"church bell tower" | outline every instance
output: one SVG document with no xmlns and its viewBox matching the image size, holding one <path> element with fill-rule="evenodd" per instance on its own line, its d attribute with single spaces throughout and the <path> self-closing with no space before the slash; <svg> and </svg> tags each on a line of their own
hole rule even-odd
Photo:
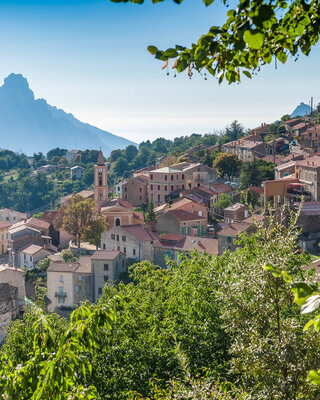
<svg viewBox="0 0 320 400">
<path fill-rule="evenodd" d="M 107 167 L 105 164 L 103 154 L 101 150 L 99 152 L 97 164 L 94 167 L 94 200 L 96 204 L 98 212 L 100 212 L 102 207 L 108 200 L 108 196 L 107 173 Z"/>
</svg>

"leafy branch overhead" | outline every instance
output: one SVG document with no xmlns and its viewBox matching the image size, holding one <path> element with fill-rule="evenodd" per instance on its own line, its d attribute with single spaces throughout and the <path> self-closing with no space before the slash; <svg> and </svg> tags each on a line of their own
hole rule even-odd
<svg viewBox="0 0 320 400">
<path fill-rule="evenodd" d="M 318 0 L 240 0 L 236 8 L 227 11 L 225 23 L 221 26 L 212 26 L 207 33 L 201 36 L 196 43 L 192 44 L 190 48 L 178 45 L 163 51 L 154 46 L 149 46 L 147 50 L 158 59 L 165 62 L 164 68 L 169 65 L 169 59 L 174 59 L 172 68 L 179 72 L 187 70 L 190 78 L 193 70 L 200 72 L 207 72 L 217 77 L 220 84 L 224 79 L 230 83 L 240 82 L 242 75 L 251 78 L 252 74 L 260 70 L 260 66 L 271 63 L 273 59 L 282 63 L 287 61 L 288 56 L 294 56 L 296 61 L 299 54 L 309 55 L 311 48 L 319 41 L 320 21 L 320 4 Z M 206 6 L 211 5 L 215 0 L 203 0 Z M 145 0 L 130 0 L 130 2 L 142 4 Z M 115 2 L 128 2 L 129 0 L 111 0 Z M 184 0 L 172 0 L 179 5 Z M 152 0 L 154 4 L 165 0 Z M 222 1 L 228 8 L 228 1 Z"/>
</svg>

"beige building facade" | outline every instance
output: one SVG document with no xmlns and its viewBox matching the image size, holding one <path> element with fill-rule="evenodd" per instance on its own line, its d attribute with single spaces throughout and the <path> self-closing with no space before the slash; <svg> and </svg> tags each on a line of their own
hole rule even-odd
<svg viewBox="0 0 320 400">
<path fill-rule="evenodd" d="M 9 222 L 0 220 L 0 255 L 3 255 L 7 253 L 8 251 L 9 232 L 9 228 L 13 225 Z"/>
</svg>

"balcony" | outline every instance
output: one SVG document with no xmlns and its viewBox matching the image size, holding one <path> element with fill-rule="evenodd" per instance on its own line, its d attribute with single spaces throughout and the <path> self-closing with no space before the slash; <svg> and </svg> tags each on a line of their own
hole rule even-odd
<svg viewBox="0 0 320 400">
<path fill-rule="evenodd" d="M 66 298 L 67 296 L 66 292 L 55 292 L 55 297 L 62 298 Z"/>
</svg>

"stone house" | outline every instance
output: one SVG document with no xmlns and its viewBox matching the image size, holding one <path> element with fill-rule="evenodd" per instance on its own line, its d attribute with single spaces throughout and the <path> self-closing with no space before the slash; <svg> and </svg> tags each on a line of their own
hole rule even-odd
<svg viewBox="0 0 320 400">
<path fill-rule="evenodd" d="M 236 203 L 224 209 L 224 220 L 226 223 L 230 223 L 237 222 L 241 221 L 248 217 L 248 207 L 245 205 L 240 203 Z"/>
<path fill-rule="evenodd" d="M 28 269 L 36 267 L 39 261 L 51 255 L 52 255 L 53 252 L 48 250 L 44 247 L 32 244 L 30 244 L 21 249 L 20 249 L 16 252 L 17 254 L 18 263 L 17 263 L 16 267 L 20 267 L 18 268 L 24 267 Z"/>
<path fill-rule="evenodd" d="M 112 283 L 118 279 L 121 273 L 126 272 L 126 257 L 122 252 L 116 251 L 103 251 L 97 250 L 90 256 L 80 256 L 77 262 L 67 263 L 59 261 L 53 261 L 47 271 L 47 289 L 48 297 L 51 301 L 48 307 L 49 312 L 62 307 L 72 309 L 77 305 L 86 300 L 93 302 L 99 299 L 103 292 L 103 288 L 106 283 Z"/>
<path fill-rule="evenodd" d="M 140 176 L 133 177 L 129 179 L 122 184 L 122 199 L 132 204 L 132 206 L 140 206 L 143 204 L 147 203 L 148 199 L 148 177 L 143 175 L 138 175 Z"/>
<path fill-rule="evenodd" d="M 5 337 L 5 330 L 12 320 L 18 316 L 21 309 L 24 304 L 25 300 L 25 275 L 24 271 L 4 265 L 0 265 L 0 344 L 2 343 Z"/>
<path fill-rule="evenodd" d="M 70 169 L 70 176 L 72 180 L 79 179 L 81 179 L 83 176 L 85 170 L 86 169 L 80 166 L 75 166 L 71 168 Z"/>
<path fill-rule="evenodd" d="M 51 174 L 55 172 L 57 168 L 58 167 L 54 164 L 49 164 L 41 166 L 37 169 L 37 172 L 45 174 Z"/>
<path fill-rule="evenodd" d="M 166 202 L 171 193 L 176 192 L 178 193 L 177 198 L 179 195 L 179 191 L 182 191 L 203 185 L 207 185 L 216 181 L 216 173 L 214 169 L 200 163 L 196 163 L 192 164 L 188 162 L 182 162 L 171 166 L 152 170 L 149 174 L 149 184 L 148 188 L 149 196 L 149 200 L 152 198 L 156 207 Z"/>
<path fill-rule="evenodd" d="M 0 255 L 3 255 L 7 253 L 8 251 L 9 232 L 9 228 L 13 225 L 9 222 L 0 220 Z"/>
<path fill-rule="evenodd" d="M 103 288 L 106 283 L 111 283 L 117 280 L 121 273 L 125 273 L 127 271 L 126 262 L 126 256 L 123 252 L 119 251 L 110 251 L 103 250 L 99 251 L 96 251 L 91 257 L 92 272 L 93 302 L 97 300 L 102 296 L 103 292 Z"/>
<path fill-rule="evenodd" d="M 168 211 L 163 214 L 159 215 L 157 221 L 157 231 L 160 233 L 184 234 L 194 236 L 202 236 L 206 234 L 207 228 L 207 216 L 201 216 L 196 213 L 193 213 L 186 211 L 178 209 L 174 210 L 169 209 Z"/>
<path fill-rule="evenodd" d="M 213 255 L 218 255 L 218 240 L 209 238 L 196 238 L 191 236 L 187 236 L 171 234 L 167 234 L 160 237 L 153 245 L 154 257 L 153 263 L 163 268 L 167 268 L 167 262 L 166 258 L 179 262 L 178 257 L 180 253 L 188 254 L 196 249 L 200 254 L 205 253 Z"/>
<path fill-rule="evenodd" d="M 69 150 L 68 152 L 67 150 L 66 157 L 70 163 L 72 162 L 76 155 L 80 154 L 82 152 L 79 150 Z"/>
<path fill-rule="evenodd" d="M 289 162 L 282 164 L 278 165 L 274 168 L 275 172 L 275 179 L 277 179 L 285 177 L 291 175 L 295 173 L 295 169 L 296 161 L 289 161 Z"/>
<path fill-rule="evenodd" d="M 121 251 L 125 254 L 127 258 L 135 259 L 136 261 L 147 260 L 151 262 L 153 261 L 152 245 L 154 241 L 158 239 L 158 235 L 154 232 L 140 224 L 117 226 L 101 234 L 101 249 L 111 251 Z"/>
<path fill-rule="evenodd" d="M 243 138 L 236 141 L 230 142 L 223 145 L 223 152 L 230 154 L 235 154 L 242 162 L 251 161 L 255 156 L 260 158 L 269 155 L 273 155 L 275 150 L 273 143 L 267 142 L 263 142 L 261 138 L 256 138 L 256 140 L 243 140 Z"/>
<path fill-rule="evenodd" d="M 220 256 L 225 250 L 229 250 L 232 252 L 236 249 L 237 245 L 235 243 L 240 233 L 247 232 L 252 228 L 252 224 L 244 223 L 230 223 L 225 228 L 218 232 L 218 252 Z"/>
<path fill-rule="evenodd" d="M 3 208 L 1 209 L 0 210 L 0 220 L 3 221 L 9 222 L 12 224 L 14 224 L 23 220 L 27 219 L 27 214 L 12 210 L 13 209 Z"/>
<path fill-rule="evenodd" d="M 68 263 L 57 261 L 52 262 L 47 271 L 47 294 L 50 301 L 48 308 L 49 311 L 53 311 L 59 308 L 64 307 L 72 309 L 83 301 L 87 300 L 92 301 L 92 289 L 91 266 L 90 256 L 81 256 L 77 262 Z"/>
<path fill-rule="evenodd" d="M 183 210 L 197 215 L 206 218 L 207 223 L 208 208 L 204 205 L 200 203 L 187 198 L 181 197 L 178 198 L 174 200 L 173 200 L 171 204 L 166 203 L 156 208 L 155 209 L 155 213 L 158 215 L 164 214 L 166 212 L 170 210 Z"/>
<path fill-rule="evenodd" d="M 301 134 L 301 148 L 305 151 L 311 153 L 316 152 L 314 151 L 319 151 L 320 147 L 320 125 L 318 124 L 307 128 L 304 133 L 303 131 Z"/>
<path fill-rule="evenodd" d="M 304 160 L 297 162 L 295 172 L 295 177 L 299 179 L 299 183 L 305 184 L 306 189 L 311 195 L 311 200 L 316 201 L 320 201 L 320 157 L 316 156 L 317 157 L 309 157 Z"/>
<path fill-rule="evenodd" d="M 109 224 L 109 228 L 113 228 L 114 226 L 127 225 L 144 224 L 144 218 L 142 213 L 133 210 L 133 208 L 131 204 L 123 200 L 119 199 L 113 199 L 105 204 L 101 209 L 101 214 L 107 218 Z"/>
</svg>

